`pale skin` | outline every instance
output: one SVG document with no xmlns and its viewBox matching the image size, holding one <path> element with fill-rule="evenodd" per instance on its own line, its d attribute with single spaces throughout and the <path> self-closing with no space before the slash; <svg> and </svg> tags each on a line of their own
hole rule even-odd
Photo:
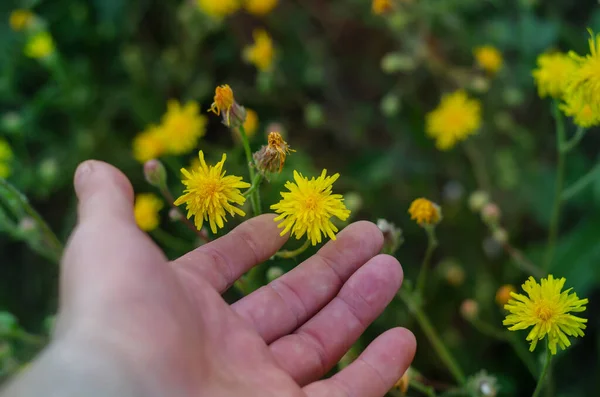
<svg viewBox="0 0 600 397">
<path fill-rule="evenodd" d="M 375 339 L 353 363 L 332 377 L 320 381 L 395 296 L 403 277 L 401 266 L 393 257 L 379 254 L 383 240 L 378 228 L 369 222 L 356 222 L 340 232 L 336 241 L 329 241 L 313 256 L 283 276 L 231 305 L 222 300 L 221 294 L 253 266 L 268 259 L 285 243 L 287 237 L 281 237 L 271 215 L 263 215 L 246 221 L 226 235 L 169 263 L 157 244 L 136 226 L 133 215 L 133 190 L 127 178 L 114 167 L 100 161 L 86 161 L 76 171 L 74 183 L 79 202 L 79 222 L 69 241 L 61 266 L 59 316 L 51 344 L 30 367 L 8 385 L 1 397 L 58 396 L 93 396 L 324 397 L 383 397 L 411 364 L 416 348 L 414 336 L 404 328 L 392 328 Z"/>
</svg>

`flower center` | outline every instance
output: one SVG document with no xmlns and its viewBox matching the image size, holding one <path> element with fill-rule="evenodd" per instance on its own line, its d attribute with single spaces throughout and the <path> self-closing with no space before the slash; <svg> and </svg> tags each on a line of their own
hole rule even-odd
<svg viewBox="0 0 600 397">
<path fill-rule="evenodd" d="M 213 196 L 218 192 L 220 185 L 217 180 L 206 180 L 200 188 L 200 195 L 204 198 L 212 197 Z"/>
<path fill-rule="evenodd" d="M 537 317 L 543 321 L 546 321 L 553 317 L 554 313 L 554 311 L 545 301 L 540 301 L 535 309 L 535 313 Z"/>
<path fill-rule="evenodd" d="M 304 201 L 304 206 L 305 210 L 310 211 L 315 211 L 319 207 L 320 199 L 319 201 L 319 196 L 315 194 L 309 194 Z"/>
</svg>

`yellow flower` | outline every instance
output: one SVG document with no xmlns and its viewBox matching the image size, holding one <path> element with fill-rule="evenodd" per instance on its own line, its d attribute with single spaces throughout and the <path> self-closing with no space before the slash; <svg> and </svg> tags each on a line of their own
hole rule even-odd
<svg viewBox="0 0 600 397">
<path fill-rule="evenodd" d="M 199 109 L 198 104 L 194 101 L 190 101 L 183 108 L 177 100 L 169 100 L 167 106 L 167 113 L 163 116 L 161 127 L 163 131 L 165 140 L 165 148 L 168 153 L 176 155 L 185 154 L 193 150 L 197 145 L 198 141 L 205 133 L 206 118 L 199 114 Z"/>
<path fill-rule="evenodd" d="M 47 57 L 53 53 L 55 49 L 54 42 L 52 36 L 48 32 L 44 31 L 35 34 L 28 40 L 25 46 L 24 51 L 25 55 L 31 58 L 41 59 Z"/>
<path fill-rule="evenodd" d="M 161 127 L 157 126 L 149 126 L 146 130 L 140 133 L 134 138 L 132 146 L 133 146 L 133 156 L 138 162 L 143 163 L 152 159 L 158 158 L 164 154 L 166 148 L 164 134 Z"/>
<path fill-rule="evenodd" d="M 585 56 L 580 56 L 574 53 L 569 54 L 575 60 L 577 67 L 570 80 L 567 89 L 566 95 L 567 101 L 577 102 L 577 103 L 591 106 L 593 113 L 597 115 L 600 114 L 600 34 L 595 34 L 590 30 L 591 37 L 589 40 L 590 53 Z"/>
<path fill-rule="evenodd" d="M 231 125 L 230 124 L 230 117 L 232 108 L 235 102 L 233 92 L 229 85 L 226 84 L 216 87 L 215 92 L 214 101 L 211 105 L 210 111 L 219 116 L 223 111 L 225 114 L 224 118 L 227 126 Z"/>
<path fill-rule="evenodd" d="M 335 233 L 339 230 L 331 221 L 331 217 L 335 216 L 344 222 L 351 214 L 343 202 L 343 196 L 339 194 L 332 194 L 332 185 L 339 177 L 339 173 L 328 177 L 324 169 L 319 177 L 309 179 L 294 170 L 294 182 L 289 181 L 284 185 L 290 192 L 281 192 L 282 200 L 278 203 L 271 206 L 274 211 L 280 215 L 273 220 L 277 221 L 284 220 L 277 226 L 283 229 L 282 236 L 289 232 L 299 239 L 306 234 L 313 246 L 322 241 L 322 234 L 329 236 L 332 240 L 336 239 Z"/>
<path fill-rule="evenodd" d="M 428 135 L 436 139 L 436 147 L 440 150 L 448 150 L 454 147 L 457 142 L 465 140 L 471 135 L 475 134 L 481 125 L 481 105 L 478 100 L 469 98 L 465 91 L 459 90 L 443 96 L 440 104 L 437 108 L 426 115 L 426 131 Z"/>
<path fill-rule="evenodd" d="M 163 208 L 164 204 L 162 200 L 152 193 L 144 193 L 136 195 L 134 210 L 134 214 L 137 225 L 144 231 L 151 231 L 157 228 L 160 222 L 159 211 Z"/>
<path fill-rule="evenodd" d="M 260 150 L 253 155 L 255 161 L 258 169 L 264 174 L 266 172 L 281 172 L 283 168 L 287 155 L 291 152 L 295 152 L 295 150 L 291 149 L 287 143 L 279 132 L 270 132 L 268 138 L 268 146 L 262 146 Z"/>
<path fill-rule="evenodd" d="M 7 178 L 11 173 L 10 161 L 12 160 L 13 156 L 13 152 L 9 144 L 4 140 L 0 138 L 0 178 Z"/>
<path fill-rule="evenodd" d="M 552 354 L 557 354 L 557 345 L 563 350 L 571 344 L 567 336 L 583 336 L 587 320 L 570 314 L 572 312 L 583 312 L 589 299 L 580 299 L 569 289 L 561 292 L 565 282 L 565 278 L 555 279 L 552 275 L 542 279 L 539 285 L 532 276 L 521 286 L 528 296 L 511 292 L 512 299 L 504 307 L 509 313 L 503 322 L 512 331 L 526 329 L 533 326 L 526 339 L 531 342 L 530 351 L 534 350 L 538 342 L 548 335 L 548 346 Z"/>
<path fill-rule="evenodd" d="M 271 12 L 276 6 L 278 4 L 278 0 L 245 0 L 245 6 L 246 10 L 250 13 L 258 16 L 262 16 L 267 14 Z"/>
<path fill-rule="evenodd" d="M 394 5 L 392 0 L 373 0 L 372 3 L 372 12 L 377 15 L 382 15 L 393 10 L 394 9 Z"/>
<path fill-rule="evenodd" d="M 11 27 L 14 31 L 21 31 L 28 27 L 31 23 L 33 21 L 34 15 L 31 11 L 24 9 L 18 9 L 11 12 L 9 19 L 9 23 Z"/>
<path fill-rule="evenodd" d="M 275 53 L 272 40 L 268 33 L 262 29 L 258 29 L 253 31 L 254 44 L 245 48 L 243 54 L 244 59 L 248 62 L 256 66 L 259 70 L 264 71 L 270 70 L 273 64 Z"/>
<path fill-rule="evenodd" d="M 498 49 L 490 45 L 486 45 L 475 48 L 473 52 L 475 58 L 478 65 L 486 71 L 491 74 L 496 74 L 502 67 L 503 63 L 503 59 L 502 55 Z"/>
<path fill-rule="evenodd" d="M 408 211 L 411 216 L 411 219 L 416 221 L 419 225 L 435 225 L 441 221 L 441 212 L 440 207 L 436 204 L 427 199 L 423 198 L 418 198 L 413 201 L 410 206 Z"/>
<path fill-rule="evenodd" d="M 244 124 L 243 123 L 244 130 L 248 138 L 254 137 L 259 126 L 259 122 L 258 115 L 255 111 L 250 109 L 246 109 L 246 118 Z"/>
<path fill-rule="evenodd" d="M 409 388 L 410 382 L 413 377 L 411 371 L 412 373 L 412 369 L 409 367 L 405 372 L 401 378 L 395 383 L 394 388 L 398 389 L 403 397 L 404 396 L 405 396 Z"/>
<path fill-rule="evenodd" d="M 561 98 L 571 77 L 577 68 L 575 61 L 569 55 L 558 52 L 540 54 L 537 59 L 537 69 L 533 70 L 532 74 L 538 89 L 538 93 L 541 98 L 548 96 L 555 98 Z"/>
<path fill-rule="evenodd" d="M 199 7 L 202 12 L 211 17 L 216 18 L 223 18 L 233 14 L 240 8 L 240 0 L 196 0 Z"/>
<path fill-rule="evenodd" d="M 594 126 L 600 124 L 600 112 L 595 112 L 592 106 L 588 103 L 581 103 L 582 98 L 579 96 L 571 96 L 567 95 L 565 98 L 565 102 L 560 105 L 560 109 L 568 116 L 572 117 L 575 124 L 584 128 L 589 128 Z"/>
<path fill-rule="evenodd" d="M 176 200 L 174 204 L 178 206 L 185 203 L 187 211 L 187 219 L 194 215 L 196 228 L 201 231 L 204 221 L 208 221 L 212 232 L 216 234 L 217 228 L 223 228 L 227 211 L 232 216 L 236 215 L 245 216 L 245 212 L 230 203 L 242 206 L 246 199 L 241 193 L 239 189 L 251 187 L 249 183 L 243 182 L 242 177 L 234 176 L 225 176 L 226 172 L 222 170 L 227 154 L 223 154 L 221 161 L 214 166 L 208 166 L 205 161 L 203 152 L 199 151 L 200 166 L 196 169 L 189 171 L 184 168 L 180 169 L 184 177 L 182 182 L 186 187 L 183 195 Z"/>
<path fill-rule="evenodd" d="M 516 290 L 514 286 L 507 284 L 508 285 L 503 285 L 497 290 L 496 294 L 495 299 L 498 305 L 502 307 L 507 304 L 511 297 L 511 294 L 516 292 Z"/>
</svg>

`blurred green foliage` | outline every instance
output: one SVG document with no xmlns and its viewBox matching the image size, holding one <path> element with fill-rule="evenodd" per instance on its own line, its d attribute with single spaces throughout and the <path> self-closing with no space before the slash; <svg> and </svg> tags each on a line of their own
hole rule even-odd
<svg viewBox="0 0 600 397">
<path fill-rule="evenodd" d="M 489 230 L 466 204 L 469 193 L 486 188 L 502 211 L 502 222 L 513 245 L 520 248 L 532 262 L 541 264 L 554 194 L 555 160 L 554 126 L 549 102 L 538 99 L 531 76 L 537 55 L 551 48 L 586 52 L 586 26 L 600 31 L 600 9 L 593 0 L 404 0 L 391 16 L 373 16 L 368 0 L 283 0 L 271 14 L 259 19 L 241 12 L 219 22 L 200 13 L 191 1 L 111 0 L 8 0 L 0 3 L 0 134 L 16 152 L 9 181 L 25 194 L 64 243 L 75 223 L 75 200 L 70 181 L 77 163 L 92 157 L 115 164 L 129 176 L 137 192 L 151 191 L 131 153 L 132 137 L 164 114 L 167 99 L 198 100 L 204 112 L 211 103 L 215 85 L 226 83 L 233 87 L 238 102 L 258 112 L 263 132 L 269 122 L 281 123 L 296 154 L 291 155 L 284 171 L 262 190 L 264 203 L 273 203 L 294 168 L 311 175 L 324 168 L 343 174 L 335 190 L 358 193 L 362 207 L 354 211 L 353 220 L 385 218 L 402 228 L 405 244 L 395 253 L 403 265 L 406 279 L 415 280 L 427 244 L 425 232 L 408 218 L 407 209 L 414 197 L 426 197 L 440 204 L 445 216 L 437 231 L 440 245 L 433 257 L 433 277 L 427 291 L 426 309 L 435 327 L 468 375 L 484 369 L 498 378 L 501 396 L 528 396 L 536 383 L 508 344 L 482 335 L 459 315 L 460 302 L 470 297 L 479 303 L 479 317 L 500 330 L 503 313 L 493 301 L 497 288 L 504 283 L 520 285 L 527 276 L 490 236 Z M 599 388 L 600 315 L 600 183 L 599 179 L 565 206 L 552 273 L 563 278 L 581 296 L 590 298 L 587 335 L 555 360 L 553 391 L 558 396 L 594 395 Z M 19 236 L 3 234 L 0 243 L 0 328 L 0 376 L 28 360 L 34 352 L 26 342 L 34 334 L 46 334 L 44 320 L 56 311 L 58 267 L 30 250 Z M 450 152 L 439 152 L 424 134 L 424 114 L 435 107 L 443 93 L 466 87 L 483 102 L 484 125 L 480 134 Z M 414 365 L 425 377 L 443 386 L 453 381 L 400 300 L 394 301 L 355 347 L 359 349 L 381 331 L 400 324 L 415 330 L 420 347 Z M 16 8 L 30 8 L 42 19 L 56 42 L 57 58 L 51 65 L 23 56 L 25 36 L 9 29 L 9 13 Z M 229 172 L 245 176 L 243 151 L 216 117 L 212 117 L 200 147 L 216 160 L 224 150 L 230 152 Z M 242 49 L 252 42 L 252 29 L 263 26 L 272 35 L 278 54 L 273 73 L 260 73 L 242 61 Z M 598 162 L 600 138 L 593 130 L 567 160 L 567 187 Z M 471 49 L 487 43 L 501 50 L 506 64 L 491 80 L 475 67 Z M 465 280 L 457 285 L 448 284 L 443 266 L 450 258 L 466 272 Z M 186 229 L 163 218 L 163 228 L 192 240 Z M 288 270 L 297 263 L 289 260 L 266 264 Z M 171 158 L 165 160 L 176 168 L 190 160 Z M 261 132 L 253 140 L 253 150 L 265 142 Z M 181 189 L 174 172 L 170 174 L 173 191 Z M 537 365 L 541 349 L 531 354 Z M 517 340 L 525 346 L 524 331 Z M 181 254 L 167 247 L 169 256 Z"/>
</svg>

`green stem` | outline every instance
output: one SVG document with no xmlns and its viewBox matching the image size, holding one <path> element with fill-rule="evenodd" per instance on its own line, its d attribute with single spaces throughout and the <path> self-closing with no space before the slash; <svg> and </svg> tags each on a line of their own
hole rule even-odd
<svg viewBox="0 0 600 397">
<path fill-rule="evenodd" d="M 431 260 L 432 255 L 435 249 L 438 245 L 437 239 L 435 235 L 435 226 L 426 225 L 425 228 L 428 238 L 428 243 L 424 258 L 422 263 L 417 281 L 416 287 L 416 291 L 419 296 L 423 297 L 427 275 Z"/>
<path fill-rule="evenodd" d="M 239 125 L 239 130 L 247 161 L 249 170 L 250 180 L 254 181 L 255 177 L 255 173 L 254 160 L 253 160 L 248 138 L 243 125 Z M 258 194 L 258 190 L 254 190 L 250 196 L 250 198 L 253 210 L 254 216 L 258 216 L 261 212 L 260 203 L 260 195 Z"/>
<path fill-rule="evenodd" d="M 310 245 L 310 241 L 311 240 L 307 239 L 302 246 L 294 250 L 286 250 L 278 251 L 274 256 L 276 257 L 288 259 L 293 258 L 299 255 L 305 251 Z"/>
<path fill-rule="evenodd" d="M 569 140 L 565 142 L 563 142 L 563 145 L 559 149 L 565 153 L 571 152 L 570 151 L 575 148 L 586 134 L 588 130 L 580 126 L 579 126 L 574 136 Z"/>
<path fill-rule="evenodd" d="M 466 141 L 463 146 L 468 159 L 471 164 L 472 169 L 479 188 L 489 192 L 491 188 L 490 176 L 488 175 L 484 156 L 482 157 L 481 153 L 470 141 Z"/>
<path fill-rule="evenodd" d="M 253 179 L 251 187 L 246 190 L 247 191 L 243 192 L 243 196 L 246 197 L 255 191 L 259 186 L 262 181 L 263 175 L 259 173 L 257 173 Z"/>
<path fill-rule="evenodd" d="M 413 388 L 421 393 L 430 397 L 436 397 L 435 389 L 433 387 L 425 385 L 417 381 L 413 380 L 412 379 L 409 383 L 410 387 Z"/>
<path fill-rule="evenodd" d="M 440 358 L 444 363 L 457 382 L 461 385 L 464 385 L 466 381 L 465 375 L 451 354 L 437 334 L 431 323 L 426 315 L 418 304 L 416 304 L 410 295 L 401 290 L 398 295 L 402 299 L 409 309 L 414 315 L 417 321 L 423 330 L 429 341 Z"/>
<path fill-rule="evenodd" d="M 591 183 L 597 179 L 600 179 L 600 162 L 595 166 L 587 173 L 576 182 L 563 191 L 561 195 L 561 200 L 566 202 L 578 194 L 583 190 Z"/>
<path fill-rule="evenodd" d="M 508 242 L 507 242 L 502 245 L 505 250 L 514 261 L 517 268 L 537 278 L 544 277 L 546 273 L 536 265 L 525 257 L 523 253 Z"/>
<path fill-rule="evenodd" d="M 167 247 L 182 252 L 187 252 L 190 248 L 190 244 L 187 242 L 176 237 L 172 235 L 160 228 L 157 228 L 150 233 L 156 240 L 160 242 L 163 247 Z"/>
<path fill-rule="evenodd" d="M 13 340 L 25 343 L 31 345 L 40 347 L 46 345 L 46 339 L 43 337 L 27 333 L 27 332 L 17 329 L 15 330 L 11 330 L 0 332 L 0 339 L 4 338 Z"/>
<path fill-rule="evenodd" d="M 552 355 L 550 350 L 547 345 L 546 349 L 546 353 L 545 362 L 536 387 L 532 397 L 537 397 L 540 395 L 541 391 L 543 388 L 545 383 L 545 379 L 550 367 L 550 364 L 552 359 Z"/>
<path fill-rule="evenodd" d="M 550 269 L 554 255 L 555 248 L 560 220 L 560 213 L 563 201 L 561 195 L 563 190 L 565 169 L 565 152 L 561 148 L 563 147 L 565 140 L 565 130 L 563 117 L 557 103 L 555 103 L 554 112 L 556 123 L 557 155 L 558 156 L 554 200 L 548 237 L 547 246 L 543 270 L 547 271 Z"/>
</svg>

